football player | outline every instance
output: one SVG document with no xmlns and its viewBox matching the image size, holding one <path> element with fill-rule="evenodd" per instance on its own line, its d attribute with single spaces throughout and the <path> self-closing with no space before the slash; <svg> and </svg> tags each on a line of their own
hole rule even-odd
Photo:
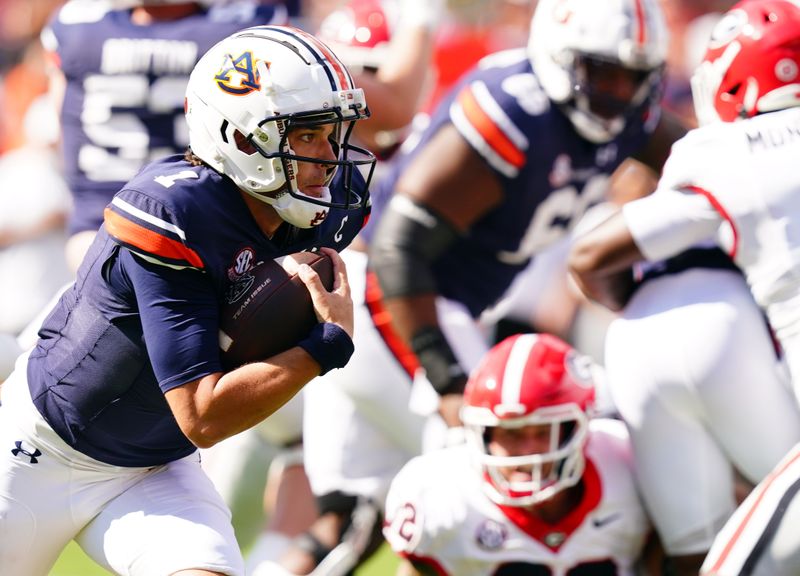
<svg viewBox="0 0 800 576">
<path fill-rule="evenodd" d="M 288 23 L 288 15 L 284 6 L 249 1 L 219 2 L 212 0 L 70 0 L 56 12 L 41 36 L 51 62 L 51 91 L 55 100 L 60 103 L 65 176 L 73 197 L 73 210 L 68 226 L 67 254 L 73 270 L 77 268 L 103 219 L 103 210 L 113 195 L 148 162 L 156 158 L 184 151 L 188 144 L 188 134 L 183 116 L 184 93 L 190 72 L 201 56 L 215 43 L 236 31 L 250 26 Z"/>
<path fill-rule="evenodd" d="M 650 534 L 650 525 L 638 494 L 631 462 L 631 445 L 622 421 L 592 417 L 595 395 L 591 361 L 554 336 L 546 334 L 526 334 L 509 337 L 491 349 L 469 379 L 464 394 L 462 415 L 468 443 L 421 455 L 408 462 L 393 481 L 387 498 L 384 534 L 394 550 L 404 559 L 398 575 L 434 574 L 481 576 L 513 574 L 633 574 Z"/>
<path fill-rule="evenodd" d="M 237 32 L 212 47 L 193 68 L 185 94 L 190 151 L 150 163 L 118 192 L 106 208 L 104 222 L 69 288 L 42 324 L 39 341 L 4 384 L 0 424 L 0 515 L 3 519 L 0 560 L 5 575 L 44 576 L 63 548 L 74 537 L 90 557 L 112 572 L 144 576 L 153 574 L 244 575 L 243 562 L 230 520 L 230 512 L 200 466 L 197 448 L 209 447 L 262 421 L 298 392 L 313 377 L 345 365 L 352 353 L 353 310 L 345 268 L 337 254 L 360 230 L 369 214 L 368 181 L 375 156 L 349 143 L 354 123 L 369 116 L 364 95 L 330 49 L 311 35 L 291 27 L 259 26 Z M 274 356 L 224 372 L 221 365 L 218 330 L 219 307 L 242 293 L 237 287 L 252 280 L 249 273 L 258 262 L 305 250 L 324 250 L 334 262 L 334 290 L 326 291 L 311 268 L 300 266 L 300 277 L 309 289 L 320 322 L 295 347 Z"/>
<path fill-rule="evenodd" d="M 68 228 L 67 257 L 74 273 L 103 220 L 103 209 L 113 195 L 150 160 L 184 151 L 188 144 L 188 132 L 184 116 L 184 92 L 193 65 L 214 43 L 240 29 L 256 25 L 286 24 L 289 20 L 284 5 L 248 0 L 225 1 L 213 0 L 71 0 L 55 13 L 42 38 L 51 55 L 51 93 L 60 102 L 63 164 L 73 202 Z M 203 455 L 204 466 L 229 504 L 236 502 L 238 467 L 226 456 L 246 452 L 240 444 L 248 439 L 245 435 L 229 440 L 225 446 Z M 283 515 L 270 506 L 271 523 L 290 536 L 305 528 L 313 517 L 313 506 L 304 511 L 296 504 L 293 515 Z M 293 441 L 292 430 L 268 435 L 274 445 L 282 447 Z M 282 488 L 283 476 L 275 474 L 271 483 L 276 490 Z M 289 491 L 301 491 L 303 484 L 291 481 Z M 287 460 L 288 448 L 275 457 L 282 461 Z M 43 318 L 34 319 L 36 330 Z M 288 413 L 295 404 L 291 404 L 283 410 Z M 290 499 L 297 501 L 301 498 L 289 494 Z"/>
<path fill-rule="evenodd" d="M 798 324 L 798 242 L 793 228 L 800 217 L 800 179 L 791 167 L 800 150 L 797 128 L 800 123 L 800 6 L 788 0 L 753 0 L 737 4 L 715 27 L 704 59 L 692 80 L 699 126 L 675 145 L 654 195 L 631 202 L 576 242 L 569 261 L 574 274 L 585 294 L 616 309 L 624 304 L 631 288 L 620 280 L 630 265 L 645 259 L 655 261 L 680 255 L 662 265 L 646 266 L 656 274 L 673 273 L 681 278 L 655 280 L 638 290 L 625 313 L 631 321 L 621 324 L 609 367 L 612 385 L 617 368 L 631 397 L 619 395 L 620 410 L 628 403 L 635 415 L 634 427 L 657 414 L 681 427 L 657 430 L 663 436 L 691 434 L 701 440 L 688 451 L 676 445 L 653 475 L 663 474 L 664 466 L 675 467 L 678 453 L 688 465 L 717 471 L 703 477 L 708 487 L 702 489 L 714 515 L 687 527 L 683 506 L 665 513 L 663 524 L 673 535 L 696 536 L 706 545 L 731 508 L 729 459 L 748 477 L 758 479 L 798 433 L 796 407 L 790 404 L 775 377 L 771 353 L 749 299 L 742 295 L 741 281 L 731 271 L 730 261 L 708 247 L 720 247 L 743 272 L 755 301 L 763 309 L 786 356 L 796 396 L 800 386 L 800 346 Z M 631 343 L 653 340 L 633 331 L 642 318 L 673 308 L 662 325 L 656 317 L 645 320 L 660 337 L 672 338 L 680 363 L 644 364 L 629 368 L 640 347 Z M 679 379 L 713 377 L 708 384 L 678 391 L 670 378 L 659 395 L 647 398 L 659 369 Z M 760 526 L 762 540 L 747 568 L 751 570 L 762 553 L 767 563 L 779 553 L 769 542 L 781 520 L 778 516 Z M 715 325 L 695 334 L 679 323 L 679 315 L 690 317 L 691 324 L 716 317 Z M 653 499 L 676 487 L 671 478 L 654 485 Z M 660 303 L 650 291 L 669 281 L 672 288 Z M 643 457 L 653 458 L 654 433 L 642 441 Z M 687 552 L 702 552 L 696 541 L 674 541 Z M 669 501 L 686 503 L 687 491 L 679 489 Z M 697 427 L 711 427 L 717 442 L 711 442 Z M 750 574 L 742 566 L 719 574 Z M 686 269 L 699 268 L 723 269 L 713 274 Z M 676 298 L 676 286 L 692 292 Z M 779 574 L 769 566 L 761 573 Z"/>
</svg>

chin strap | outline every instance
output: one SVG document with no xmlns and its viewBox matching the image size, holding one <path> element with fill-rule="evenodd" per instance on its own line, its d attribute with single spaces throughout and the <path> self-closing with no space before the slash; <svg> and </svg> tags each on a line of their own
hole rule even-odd
<svg viewBox="0 0 800 576">
<path fill-rule="evenodd" d="M 329 208 L 297 197 L 296 196 L 312 198 L 298 191 L 295 196 L 285 192 L 276 199 L 268 203 L 272 205 L 278 214 L 283 220 L 296 227 L 305 229 L 314 227 L 322 223 L 329 213 Z M 331 202 L 331 193 L 329 188 L 325 186 L 322 196 L 316 199 L 327 202 Z"/>
</svg>

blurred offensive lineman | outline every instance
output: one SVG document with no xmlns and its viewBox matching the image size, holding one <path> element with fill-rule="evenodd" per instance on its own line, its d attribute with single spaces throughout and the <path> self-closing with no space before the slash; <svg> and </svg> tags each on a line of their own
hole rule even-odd
<svg viewBox="0 0 800 576">
<path fill-rule="evenodd" d="M 631 446 L 622 421 L 591 417 L 595 393 L 590 361 L 555 336 L 544 334 L 526 334 L 509 337 L 493 348 L 471 376 L 465 390 L 462 414 L 468 443 L 431 452 L 410 461 L 393 481 L 387 498 L 385 534 L 394 551 L 405 559 L 397 574 L 409 575 L 499 576 L 517 574 L 618 574 L 633 574 L 651 529 L 638 495 L 631 463 Z"/>
<path fill-rule="evenodd" d="M 269 528 L 259 536 L 248 557 L 248 572 L 256 576 L 275 576 L 281 574 L 318 574 L 348 573 L 370 556 L 381 542 L 381 510 L 354 495 L 372 494 L 368 485 L 373 482 L 383 491 L 389 480 L 406 460 L 419 452 L 422 419 L 406 410 L 408 388 L 375 386 L 374 370 L 369 380 L 349 378 L 319 378 L 303 389 L 303 427 L 315 427 L 321 410 L 323 426 L 332 415 L 347 421 L 355 406 L 385 429 L 405 434 L 411 429 L 416 432 L 398 439 L 406 450 L 384 451 L 382 435 L 371 449 L 349 454 L 341 461 L 339 429 L 331 442 L 324 430 L 312 437 L 311 456 L 303 459 L 284 459 L 284 471 L 299 485 L 304 464 L 315 492 L 319 516 L 301 537 L 289 541 Z M 317 36 L 330 46 L 346 65 L 370 102 L 370 121 L 356 123 L 352 139 L 379 156 L 373 182 L 384 173 L 412 119 L 427 85 L 426 76 L 444 2 L 440 0 L 350 0 L 342 3 L 322 21 Z M 368 311 L 364 305 L 364 248 L 357 238 L 341 255 L 347 266 L 354 300 L 356 332 L 373 329 Z M 364 478 L 364 467 L 375 467 L 385 474 L 377 484 L 370 477 L 354 494 L 346 481 L 352 460 L 358 460 L 355 474 Z M 362 347 L 358 354 L 373 358 L 378 372 L 391 368 L 392 358 Z M 278 508 L 288 511 L 287 517 L 297 516 L 298 504 L 277 497 Z M 256 429 L 275 428 L 275 418 L 270 418 Z M 288 406 L 296 405 L 299 394 Z M 351 521 L 358 518 L 357 527 Z M 274 495 L 268 490 L 267 499 Z"/>
<path fill-rule="evenodd" d="M 621 211 L 581 238 L 572 251 L 571 268 L 586 294 L 611 306 L 619 306 L 618 273 L 637 261 L 663 259 L 704 241 L 722 246 L 743 271 L 756 302 L 763 308 L 786 355 L 796 397 L 800 388 L 800 264 L 796 255 L 800 242 L 800 179 L 794 167 L 800 148 L 800 5 L 788 0 L 752 0 L 737 4 L 715 28 L 704 60 L 693 79 L 695 105 L 701 126 L 675 145 L 655 194 L 625 205 Z M 737 514 L 738 528 L 726 528 L 706 561 L 703 569 L 709 574 L 795 574 L 800 550 L 797 506 L 785 506 L 795 492 L 791 472 L 781 475 L 785 482 L 774 482 L 767 479 L 747 506 L 752 512 Z M 777 431 L 794 424 L 770 417 L 758 424 Z M 770 499 L 763 498 L 765 485 L 771 487 Z M 772 503 L 758 508 L 766 499 Z"/>
<path fill-rule="evenodd" d="M 197 452 L 259 423 L 286 402 L 314 377 L 346 364 L 352 352 L 352 304 L 344 265 L 338 254 L 362 228 L 369 211 L 367 186 L 375 156 L 348 143 L 353 123 L 369 116 L 364 95 L 329 48 L 307 33 L 290 27 L 262 26 L 240 31 L 217 44 L 202 57 L 191 74 L 186 94 L 191 153 L 150 163 L 116 195 L 106 209 L 104 223 L 78 271 L 78 277 L 43 323 L 36 348 L 22 357 L 4 386 L 0 422 L 0 516 L 3 520 L 0 560 L 4 576 L 43 576 L 73 537 L 93 560 L 114 573 L 138 576 L 158 574 L 244 576 L 244 564 L 226 506 L 201 468 Z M 328 293 L 308 265 L 298 271 L 310 292 L 320 321 L 297 346 L 277 355 L 224 372 L 219 355 L 218 319 L 220 304 L 236 302 L 252 279 L 251 270 L 265 260 L 304 250 L 323 250 L 334 260 L 334 289 Z"/>
</svg>

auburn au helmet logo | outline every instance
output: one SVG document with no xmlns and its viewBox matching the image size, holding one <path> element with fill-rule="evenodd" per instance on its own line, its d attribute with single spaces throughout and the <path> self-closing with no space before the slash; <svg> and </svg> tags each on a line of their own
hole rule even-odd
<svg viewBox="0 0 800 576">
<path fill-rule="evenodd" d="M 254 58 L 251 51 L 247 51 L 236 57 L 226 55 L 224 63 L 220 71 L 216 74 L 214 78 L 219 88 L 228 93 L 236 95 L 246 95 L 253 91 L 260 90 L 260 79 L 256 65 L 258 60 Z M 269 68 L 269 62 L 265 63 Z"/>
</svg>

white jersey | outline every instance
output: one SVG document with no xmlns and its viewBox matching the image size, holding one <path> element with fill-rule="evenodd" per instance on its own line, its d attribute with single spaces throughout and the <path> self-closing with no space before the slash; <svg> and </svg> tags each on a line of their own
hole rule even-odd
<svg viewBox="0 0 800 576">
<path fill-rule="evenodd" d="M 639 248 L 650 261 L 663 259 L 705 239 L 714 239 L 727 250 L 745 274 L 756 301 L 764 308 L 779 339 L 789 349 L 788 341 L 800 335 L 800 173 L 796 166 L 800 153 L 800 108 L 793 108 L 731 123 L 719 123 L 696 129 L 674 145 L 656 192 L 649 197 L 630 203 L 623 208 L 626 222 Z M 793 371 L 800 366 L 800 356 L 795 362 L 790 356 Z"/>
<path fill-rule="evenodd" d="M 639 499 L 632 472 L 630 443 L 624 425 L 619 420 L 597 419 L 590 423 L 590 433 L 586 449 L 587 463 L 584 479 L 586 490 L 579 507 L 557 524 L 547 524 L 527 513 L 524 509 L 499 506 L 493 503 L 483 491 L 481 473 L 473 463 L 468 445 L 461 445 L 416 457 L 407 464 L 393 481 L 387 500 L 384 536 L 398 555 L 435 566 L 439 573 L 462 576 L 503 575 L 505 571 L 544 568 L 554 576 L 566 576 L 577 567 L 606 568 L 608 574 L 631 575 L 651 527 Z"/>
</svg>

